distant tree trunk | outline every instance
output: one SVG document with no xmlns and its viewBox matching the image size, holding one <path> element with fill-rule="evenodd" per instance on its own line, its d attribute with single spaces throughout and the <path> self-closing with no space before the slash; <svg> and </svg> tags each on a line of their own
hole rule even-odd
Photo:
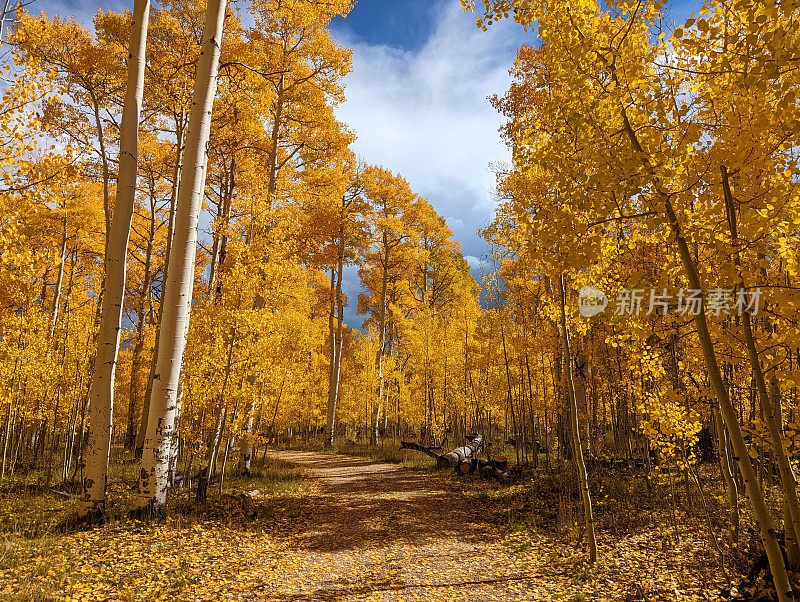
<svg viewBox="0 0 800 602">
<path fill-rule="evenodd" d="M 254 453 L 252 441 L 257 422 L 254 415 L 256 410 L 256 406 L 260 395 L 256 395 L 251 392 L 252 397 L 246 421 L 246 426 L 240 440 L 241 464 L 241 473 L 245 476 L 250 476 L 251 472 L 252 460 Z"/>
<path fill-rule="evenodd" d="M 270 160 L 267 191 L 269 196 L 269 205 L 271 206 L 274 201 L 277 190 L 277 181 L 279 169 L 278 160 L 278 154 L 280 135 L 280 129 L 282 125 L 282 116 L 285 100 L 285 74 L 281 73 L 279 80 L 275 103 L 274 115 L 271 140 L 272 144 L 270 152 Z"/>
<path fill-rule="evenodd" d="M 217 417 L 217 421 L 212 442 L 209 447 L 208 470 L 208 478 L 212 478 L 216 467 L 220 445 L 222 440 L 227 418 L 227 410 L 224 398 L 220 401 Z"/>
<path fill-rule="evenodd" d="M 176 398 L 190 312 L 194 279 L 198 217 L 203 196 L 212 108 L 216 93 L 218 65 L 225 18 L 226 0 L 210 0 L 207 6 L 200 59 L 198 63 L 185 154 L 185 167 L 182 172 L 175 218 L 175 229 L 164 297 L 157 369 L 155 374 L 140 474 L 138 506 L 156 514 L 163 513 L 166 501 L 171 440 L 176 408 Z"/>
<path fill-rule="evenodd" d="M 221 268 L 227 253 L 227 247 L 228 229 L 230 221 L 230 215 L 235 187 L 236 161 L 235 154 L 231 159 L 230 167 L 226 172 L 226 182 L 224 192 L 220 201 L 220 205 L 217 219 L 221 221 L 221 227 L 215 229 L 210 265 L 209 282 L 209 294 L 213 299 L 215 296 L 215 280 L 219 277 L 217 273 Z"/>
<path fill-rule="evenodd" d="M 336 271 L 336 281 L 334 293 L 334 305 L 336 316 L 335 330 L 331 327 L 331 333 L 333 340 L 333 346 L 331 356 L 332 367 L 327 412 L 327 422 L 328 444 L 332 445 L 335 437 L 336 421 L 336 413 L 339 396 L 341 369 L 341 360 L 343 345 L 343 309 L 342 286 L 344 259 L 344 228 L 342 224 L 339 231 L 338 252 Z"/>
<path fill-rule="evenodd" d="M 52 340 L 58 317 L 61 293 L 66 257 L 67 235 L 67 222 L 66 207 L 64 207 L 65 213 L 63 220 L 63 229 L 59 268 L 58 274 L 55 286 L 51 321 L 48 341 Z"/>
<path fill-rule="evenodd" d="M 511 377 L 510 372 L 503 326 L 502 317 L 498 315 L 500 321 L 501 337 L 503 350 L 507 387 L 507 403 L 509 408 L 510 408 L 512 420 L 512 427 L 514 431 L 514 438 L 513 436 L 517 465 L 520 465 L 520 460 L 518 440 L 517 425 L 516 415 L 514 411 L 512 390 Z M 506 415 L 506 426 L 507 424 L 507 413 Z"/>
<path fill-rule="evenodd" d="M 734 544 L 738 541 L 739 533 L 739 525 L 740 519 L 738 505 L 739 496 L 737 483 L 733 477 L 730 459 L 728 453 L 728 441 L 723 422 L 718 405 L 713 405 L 713 412 L 718 436 L 719 456 L 723 477 L 727 487 L 727 491 L 731 513 L 731 543 Z"/>
<path fill-rule="evenodd" d="M 131 372 L 129 394 L 128 422 L 125 440 L 126 449 L 134 448 L 136 438 L 137 416 L 136 408 L 140 405 L 139 401 L 142 397 L 142 380 L 141 376 L 144 360 L 142 356 L 144 349 L 145 335 L 144 330 L 147 317 L 149 313 L 148 308 L 150 301 L 151 289 L 153 276 L 152 268 L 156 229 L 156 199 L 151 194 L 149 234 L 144 264 L 144 271 L 142 279 L 142 291 L 138 309 L 135 343 L 131 361 Z"/>
<path fill-rule="evenodd" d="M 578 408 L 572 367 L 570 365 L 571 359 L 570 340 L 565 311 L 566 297 L 564 278 L 563 273 L 560 279 L 562 336 L 564 342 L 565 368 L 568 395 L 569 395 L 573 452 L 578 472 L 583 503 L 587 543 L 589 548 L 590 562 L 596 562 L 597 556 L 597 547 L 595 535 L 592 503 L 589 488 L 587 474 L 581 442 Z"/>
<path fill-rule="evenodd" d="M 126 95 L 123 110 L 119 158 L 119 171 L 115 209 L 106 247 L 105 270 L 105 285 L 94 367 L 89 396 L 90 431 L 87 441 L 85 474 L 81 499 L 81 513 L 86 514 L 104 509 L 108 467 L 113 424 L 113 401 L 115 374 L 121 325 L 122 307 L 125 290 L 127 250 L 135 199 L 138 155 L 138 127 L 144 87 L 145 52 L 150 6 L 149 0 L 135 0 L 131 30 Z"/>
<path fill-rule="evenodd" d="M 590 453 L 588 406 L 586 395 L 586 371 L 588 368 L 588 361 L 586 357 L 583 353 L 577 354 L 575 370 L 579 378 L 573 380 L 575 391 L 575 395 L 576 405 L 578 410 L 581 448 L 584 458 Z"/>
</svg>

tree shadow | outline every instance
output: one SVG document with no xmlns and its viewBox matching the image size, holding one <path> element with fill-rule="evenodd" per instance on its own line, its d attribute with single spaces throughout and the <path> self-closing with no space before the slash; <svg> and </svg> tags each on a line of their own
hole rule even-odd
<svg viewBox="0 0 800 602">
<path fill-rule="evenodd" d="M 320 493 L 314 496 L 313 511 L 308 530 L 301 534 L 298 543 L 306 549 L 319 552 L 336 552 L 392 544 L 424 545 L 441 539 L 455 538 L 466 544 L 485 543 L 492 535 L 488 528 L 497 506 L 489 500 L 468 498 L 460 491 L 450 491 L 444 479 L 434 474 L 409 470 L 367 459 L 296 452 L 281 453 L 281 459 L 292 459 L 300 468 L 313 470 L 312 477 L 318 479 Z"/>
</svg>

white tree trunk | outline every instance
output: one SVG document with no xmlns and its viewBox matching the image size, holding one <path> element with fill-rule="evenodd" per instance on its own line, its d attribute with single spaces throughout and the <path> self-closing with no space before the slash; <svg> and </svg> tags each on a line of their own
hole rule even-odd
<svg viewBox="0 0 800 602">
<path fill-rule="evenodd" d="M 104 506 L 113 422 L 113 394 L 121 324 L 122 307 L 125 289 L 127 250 L 135 199 L 138 153 L 138 127 L 144 87 L 145 52 L 150 6 L 149 0 L 135 0 L 128 61 L 127 86 L 122 119 L 116 204 L 106 247 L 105 269 L 105 285 L 96 353 L 95 368 L 90 387 L 89 400 L 90 432 L 87 440 L 85 474 L 81 499 L 83 513 L 102 510 Z"/>
<path fill-rule="evenodd" d="M 334 292 L 335 297 L 334 301 L 335 317 L 336 322 L 335 329 L 331 328 L 332 343 L 331 356 L 331 373 L 329 395 L 327 411 L 327 442 L 330 446 L 334 443 L 336 424 L 336 413 L 339 395 L 341 372 L 341 360 L 343 344 L 343 312 L 342 285 L 344 258 L 344 228 L 343 223 L 339 230 L 338 253 L 336 272 L 336 282 Z M 344 220 L 344 214 L 339 218 Z M 333 327 L 333 318 L 330 323 Z"/>
<path fill-rule="evenodd" d="M 175 213 L 179 182 L 182 171 L 181 163 L 184 143 L 184 109 L 181 109 L 176 124 L 176 151 L 175 164 L 172 176 L 172 186 L 165 253 L 164 273 L 162 277 L 162 283 L 166 281 L 166 269 L 168 268 L 174 229 Z M 149 405 L 152 391 L 153 379 L 156 368 L 163 311 L 163 296 L 159 305 L 154 348 L 151 355 L 150 367 L 139 428 L 137 432 L 135 446 L 135 459 L 140 459 L 142 453 L 149 415 Z"/>
<path fill-rule="evenodd" d="M 52 341 L 58 318 L 62 285 L 65 267 L 66 258 L 67 236 L 68 238 L 66 207 L 64 208 L 65 214 L 63 220 L 63 231 L 60 257 L 59 270 L 55 287 L 52 313 L 48 341 Z"/>
<path fill-rule="evenodd" d="M 386 230 L 385 229 L 382 238 L 384 251 L 383 258 L 383 267 L 379 329 L 379 344 L 376 359 L 376 366 L 379 380 L 378 387 L 377 404 L 372 435 L 373 443 L 377 443 L 380 435 L 379 430 L 380 417 L 384 391 L 383 358 L 385 346 L 386 326 L 386 303 L 388 280 L 388 273 L 389 255 Z"/>
<path fill-rule="evenodd" d="M 246 425 L 243 433 L 240 439 L 241 465 L 241 473 L 245 476 L 250 476 L 253 456 L 253 441 L 255 437 L 254 431 L 256 427 L 256 423 L 255 416 L 257 404 L 261 395 L 252 394 L 250 405 L 246 420 Z"/>
<path fill-rule="evenodd" d="M 189 320 L 194 279 L 198 219 L 203 196 L 209 134 L 214 98 L 216 94 L 218 66 L 227 0 L 210 0 L 207 7 L 201 51 L 194 89 L 175 218 L 175 226 L 164 294 L 162 323 L 159 341 L 159 349 L 150 402 L 150 408 L 141 464 L 138 505 L 159 513 L 163 511 L 167 493 L 171 438 L 175 420 L 177 392 Z"/>
</svg>

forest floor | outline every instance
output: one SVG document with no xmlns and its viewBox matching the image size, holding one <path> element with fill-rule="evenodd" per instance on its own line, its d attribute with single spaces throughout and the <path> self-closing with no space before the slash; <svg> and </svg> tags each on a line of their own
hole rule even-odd
<svg viewBox="0 0 800 602">
<path fill-rule="evenodd" d="M 722 533 L 721 495 L 706 494 L 709 515 L 682 512 L 682 507 L 700 507 L 700 501 L 682 505 L 678 487 L 670 480 L 665 488 L 639 475 L 621 473 L 593 483 L 598 529 L 599 560 L 591 566 L 582 545 L 578 496 L 562 493 L 571 489 L 563 472 L 539 471 L 534 479 L 508 486 L 460 475 L 360 457 L 307 451 L 272 451 L 252 479 L 226 478 L 228 493 L 262 489 L 249 514 L 234 495 L 210 492 L 208 504 L 196 507 L 189 491 L 174 494 L 168 519 L 158 525 L 129 520 L 123 511 L 130 505 L 136 464 L 128 462 L 110 485 L 118 518 L 92 530 L 62 534 L 54 528 L 75 505 L 47 488 L 0 488 L 0 600 L 66 599 L 333 600 L 715 600 L 726 585 L 707 526 L 711 524 L 718 538 Z M 750 543 L 743 540 L 736 552 L 726 552 L 726 567 L 735 584 L 746 569 Z"/>
<path fill-rule="evenodd" d="M 285 573 L 287 581 L 274 595 L 276 599 L 341 600 L 357 599 L 382 600 L 618 600 L 713 599 L 722 586 L 706 568 L 715 561 L 706 552 L 709 543 L 687 534 L 673 545 L 671 535 L 660 538 L 653 533 L 622 539 L 600 535 L 601 557 L 595 568 L 589 564 L 586 553 L 575 545 L 537 533 L 528 523 L 516 521 L 513 513 L 530 518 L 530 499 L 517 506 L 507 504 L 511 488 L 440 473 L 427 472 L 361 458 L 306 452 L 272 452 L 272 456 L 301 466 L 319 483 L 316 506 L 305 531 L 297 536 L 295 545 L 305 551 Z"/>
</svg>

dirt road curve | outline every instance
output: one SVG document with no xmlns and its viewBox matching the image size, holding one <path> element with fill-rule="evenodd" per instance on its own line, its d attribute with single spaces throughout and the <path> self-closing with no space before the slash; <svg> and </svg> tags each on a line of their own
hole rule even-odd
<svg viewBox="0 0 800 602">
<path fill-rule="evenodd" d="M 319 479 L 321 499 L 315 503 L 309 527 L 297 537 L 296 552 L 279 565 L 284 577 L 279 588 L 266 596 L 268 600 L 465 600 L 533 600 L 548 599 L 516 561 L 514 555 L 500 543 L 497 533 L 486 520 L 487 509 L 449 487 L 445 480 L 423 473 L 365 459 L 317 453 L 284 451 L 271 453 L 272 457 L 297 464 L 307 470 L 311 478 Z"/>
</svg>

